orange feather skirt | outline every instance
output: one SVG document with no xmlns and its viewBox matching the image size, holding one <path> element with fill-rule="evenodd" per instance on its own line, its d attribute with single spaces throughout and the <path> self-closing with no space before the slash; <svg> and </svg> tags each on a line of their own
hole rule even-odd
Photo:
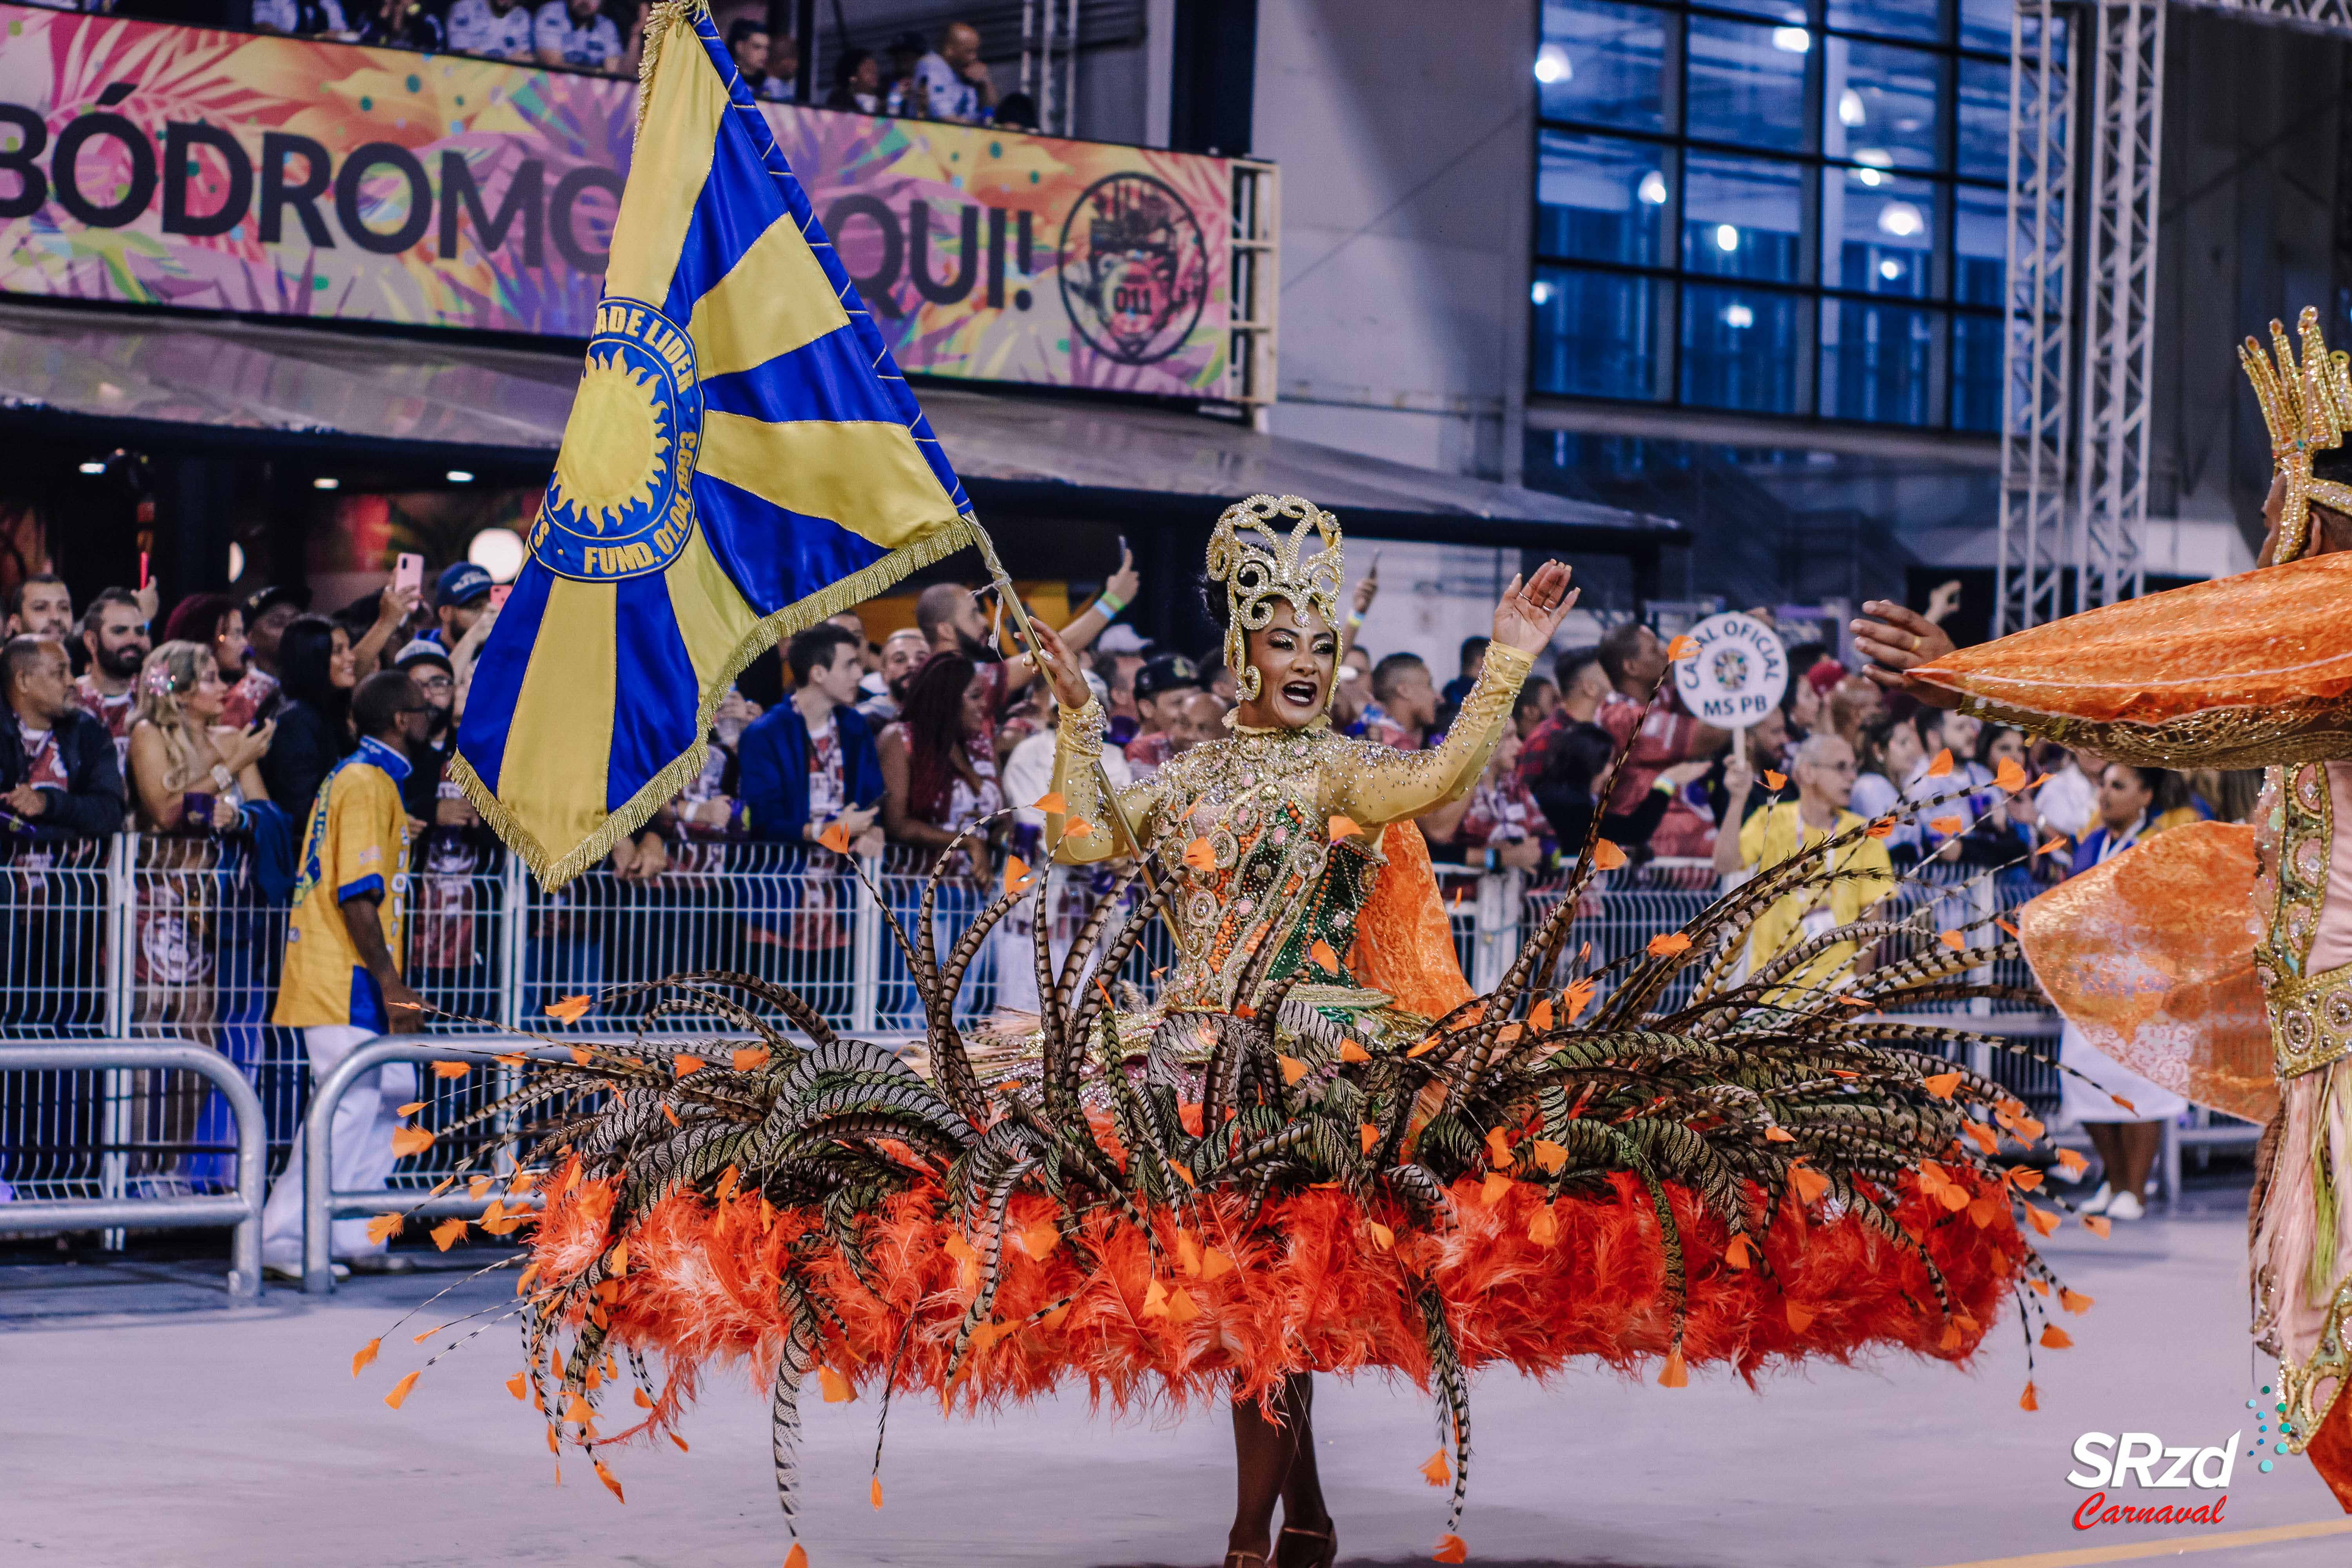
<svg viewBox="0 0 2352 1568">
<path fill-rule="evenodd" d="M 1119 1409 L 1270 1395 L 1291 1373 L 1382 1371 L 1426 1386 L 1432 1364 L 1417 1301 L 1433 1288 L 1466 1368 L 1506 1364 L 1542 1378 L 1585 1358 L 1631 1373 L 1652 1358 L 1669 1356 L 1661 1382 L 1678 1385 L 1685 1363 L 1721 1365 L 1749 1380 L 1776 1364 L 1897 1349 L 1956 1363 L 1969 1359 L 2019 1276 L 2027 1250 L 1999 1188 L 1906 1191 L 1892 1211 L 1941 1270 L 1953 1311 L 1946 1317 L 1920 1258 L 1855 1219 L 1790 1199 L 1749 1248 L 1686 1191 L 1668 1185 L 1687 1273 L 1680 1356 L 1674 1356 L 1675 1304 L 1660 1220 L 1640 1181 L 1621 1173 L 1607 1194 L 1545 1200 L 1536 1185 L 1510 1179 L 1455 1183 L 1450 1229 L 1413 1229 L 1400 1207 L 1366 1209 L 1339 1189 L 1312 1189 L 1268 1203 L 1244 1233 L 1241 1200 L 1207 1195 L 1187 1221 L 1156 1215 L 1160 1261 L 1133 1225 L 1096 1213 L 1080 1233 L 1098 1266 L 1084 1265 L 1055 1230 L 1048 1199 L 1015 1197 L 1003 1232 L 1003 1284 L 963 1374 L 945 1387 L 957 1327 L 981 1284 L 982 1260 L 933 1188 L 902 1193 L 865 1226 L 868 1277 L 862 1281 L 810 1215 L 739 1194 L 717 1205 L 682 1191 L 657 1204 L 627 1237 L 625 1269 L 590 1303 L 616 1343 L 667 1361 L 671 1375 L 649 1418 L 607 1443 L 668 1423 L 703 1370 L 738 1363 L 761 1380 L 772 1375 L 788 1328 L 776 1281 L 792 1252 L 825 1306 L 819 1373 L 829 1399 L 879 1383 L 896 1360 L 895 1385 L 975 1410 L 1078 1384 Z M 610 1246 L 611 1184 L 558 1184 L 537 1237 L 533 1273 L 541 1288 L 572 1279 Z"/>
</svg>

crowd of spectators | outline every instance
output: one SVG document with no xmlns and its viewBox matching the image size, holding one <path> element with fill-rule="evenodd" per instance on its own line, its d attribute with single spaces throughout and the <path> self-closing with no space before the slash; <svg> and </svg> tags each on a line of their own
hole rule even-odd
<svg viewBox="0 0 2352 1568">
<path fill-rule="evenodd" d="M 628 77 L 635 76 L 646 7 L 638 0 L 252 0 L 248 17 L 255 29 L 373 46 L 459 54 L 489 59 Z"/>
<path fill-rule="evenodd" d="M 387 907 L 398 979 L 440 996 L 486 983 L 482 877 L 503 853 L 451 773 L 455 734 L 499 598 L 486 572 L 458 562 L 421 588 L 385 587 L 326 615 L 295 584 L 185 597 L 158 620 L 154 592 L 108 588 L 78 608 L 61 580 L 36 574 L 10 591 L 0 665 L 16 743 L 0 747 L 0 828 L 16 870 L 55 865 L 127 829 L 142 835 L 134 955 L 138 1022 L 197 1031 L 214 1025 L 218 872 L 232 872 L 268 908 L 292 906 L 306 843 L 331 834 L 331 782 L 372 759 L 398 801 L 408 911 Z M 1657 632 L 1632 620 L 1558 656 L 1525 687 L 1474 787 L 1418 824 L 1441 867 L 1554 877 L 1597 837 L 1656 884 L 1698 891 L 1736 885 L 1836 837 L 1836 877 L 1822 890 L 1782 898 L 1752 924 L 1750 968 L 1855 921 L 1916 869 L 1939 887 L 1979 874 L 1996 879 L 2005 906 L 2181 822 L 2250 816 L 2256 784 L 2249 775 L 2139 769 L 1889 694 L 1816 644 L 1790 647 L 1792 679 L 1780 707 L 1736 740 L 1680 709 Z M 1046 859 L 1037 801 L 1052 788 L 1057 712 L 991 591 L 946 581 L 916 595 L 913 624 L 874 640 L 855 609 L 800 631 L 782 648 L 770 707 L 730 689 L 714 710 L 704 767 L 573 892 L 558 895 L 530 937 L 544 985 L 568 942 L 582 975 L 627 979 L 639 953 L 585 950 L 606 940 L 597 901 L 632 898 L 719 916 L 698 966 L 768 968 L 743 950 L 770 943 L 800 955 L 797 974 L 848 973 L 853 894 L 838 852 L 875 858 L 899 877 L 890 913 L 911 922 L 920 872 L 950 847 L 970 885 L 940 911 L 951 927 L 1002 878 Z M 1115 786 L 1150 775 L 1225 731 L 1236 681 L 1216 657 L 1152 644 L 1119 618 L 1143 588 L 1130 557 L 1061 631 L 1108 718 L 1105 767 Z M 1333 691 L 1334 727 L 1402 750 L 1441 745 L 1482 668 L 1486 639 L 1468 639 L 1442 686 L 1420 654 L 1365 647 L 1360 632 L 1379 585 L 1356 585 Z M 2127 1185 L 2144 1173 L 2146 1135 L 2084 1117 Z M 1773 981 L 1801 987 L 1857 953 L 1829 944 Z M 1078 919 L 1110 873 L 1100 868 L 1065 889 L 1052 918 Z M 1032 966 L 999 952 L 999 1002 L 1019 1006 Z M 884 959 L 884 1004 L 906 1003 L 903 973 Z M 999 936 L 1027 952 L 1025 905 Z M 359 1028 L 359 1019 L 304 1017 L 305 1028 Z"/>
<path fill-rule="evenodd" d="M 403 677 L 421 716 L 398 791 L 410 827 L 416 965 L 445 979 L 478 963 L 479 879 L 501 853 L 449 767 L 475 661 L 498 616 L 488 574 L 459 562 L 420 588 L 383 588 L 326 616 L 295 585 L 190 596 L 173 606 L 153 643 L 154 595 L 110 588 L 77 608 L 61 581 L 37 575 L 14 588 L 0 660 L 17 743 L 0 748 L 0 818 L 19 865 L 50 863 L 61 845 L 138 830 L 156 891 L 142 895 L 142 963 L 168 967 L 200 1023 L 202 894 L 180 874 L 231 866 L 273 904 L 288 900 L 325 781 L 360 748 L 353 696 L 379 671 Z M 1473 789 L 1419 823 L 1436 861 L 1467 870 L 1555 876 L 1597 836 L 1666 886 L 1706 889 L 1759 873 L 1860 823 L 1888 823 L 1843 853 L 1853 863 L 1827 898 L 1772 910 L 1754 928 L 1757 960 L 1854 918 L 1914 868 L 1995 876 L 2011 903 L 2074 869 L 2077 844 L 2119 842 L 2206 816 L 2244 816 L 2252 805 L 2245 778 L 2134 770 L 1885 693 L 1818 646 L 1795 646 L 1784 703 L 1734 742 L 1678 707 L 1658 633 L 1627 621 L 1529 679 Z M 847 891 L 726 891 L 728 874 L 840 868 L 841 849 L 916 874 L 954 845 L 957 870 L 988 886 L 1014 860 L 1035 866 L 1059 716 L 989 590 L 938 582 L 916 595 L 913 624 L 874 640 L 854 609 L 801 631 L 782 648 L 767 707 L 731 689 L 714 710 L 705 766 L 584 884 L 738 911 L 739 942 L 843 949 Z M 1147 777 L 1224 731 L 1236 684 L 1216 658 L 1150 643 L 1119 618 L 1143 587 L 1130 558 L 1061 630 L 1108 717 L 1108 768 L 1115 784 Z M 1332 703 L 1335 728 L 1404 750 L 1442 744 L 1485 659 L 1485 638 L 1469 639 L 1443 686 L 1419 654 L 1365 647 L 1360 631 L 1379 588 L 1370 576 L 1356 586 Z"/>
<path fill-rule="evenodd" d="M 460 562 L 423 588 L 379 590 L 331 615 L 311 614 L 304 589 L 271 584 L 243 597 L 201 593 L 175 605 L 153 642 L 154 595 L 110 587 L 78 612 L 62 581 L 38 574 L 16 585 L 8 603 L 5 678 L 19 744 L 0 750 L 0 826 L 34 840 L 106 835 L 126 825 L 162 834 L 233 833 L 267 817 L 281 837 L 298 840 L 323 779 L 354 747 L 351 694 L 378 669 L 406 674 L 433 712 L 424 754 L 402 791 L 436 870 L 470 873 L 489 844 L 446 767 L 475 659 L 497 616 L 488 574 Z M 1598 834 L 1634 858 L 1737 875 L 1769 863 L 1788 816 L 1821 830 L 1846 818 L 1903 817 L 1878 840 L 1895 869 L 1937 858 L 1964 867 L 2003 867 L 2055 834 L 2072 845 L 2095 829 L 2105 762 L 1885 693 L 1815 644 L 1795 647 L 1787 697 L 1741 743 L 1680 710 L 1655 630 L 1626 621 L 1592 644 L 1559 654 L 1523 690 L 1494 759 L 1468 795 L 1422 823 L 1437 859 L 1480 868 L 1541 869 Z M 867 852 L 894 843 L 927 858 L 972 822 L 1045 793 L 1056 716 L 989 592 L 942 582 L 918 595 L 915 624 L 872 642 L 855 610 L 802 631 L 782 652 L 783 700 L 766 710 L 733 690 L 714 716 L 709 766 L 615 857 L 615 872 L 642 881 L 727 840 L 808 845 L 835 826 Z M 1216 658 L 1150 644 L 1117 618 L 1141 588 L 1130 559 L 1061 633 L 1088 661 L 1122 773 L 1139 779 L 1222 731 L 1235 684 Z M 1334 689 L 1334 726 L 1405 750 L 1440 744 L 1484 661 L 1486 638 L 1469 638 L 1443 687 L 1415 652 L 1379 653 L 1349 636 Z M 2202 816 L 2243 814 L 2242 780 L 2150 775 L 2150 831 Z M 979 876 L 1018 845 L 1018 825 L 965 853 Z M 1351 635 L 1379 590 L 1370 575 L 1355 589 Z M 2064 868 L 2053 856 L 2004 874 L 2049 879 Z M 2002 785 L 2014 773 L 2037 779 L 2025 795 Z"/>
<path fill-rule="evenodd" d="M 243 20 L 259 31 L 633 78 L 638 74 L 647 0 L 251 0 Z M 913 30 L 895 36 L 883 52 L 853 47 L 829 55 L 817 97 L 823 107 L 872 115 L 1035 130 L 1038 122 L 1034 101 L 1027 92 L 1001 93 L 982 57 L 982 35 L 968 21 L 950 21 L 931 36 Z M 727 47 L 755 97 L 777 102 L 799 100 L 800 45 L 791 33 L 771 27 L 765 13 L 721 14 Z M 140 0 L 36 0 L 64 8 L 144 15 Z M 187 20 L 182 6 L 168 13 L 168 19 Z M 224 5 L 218 20 L 235 19 Z"/>
<path fill-rule="evenodd" d="M 307 614 L 309 594 L 299 586 L 269 585 L 241 598 L 216 593 L 192 595 L 173 606 L 158 645 L 150 632 L 159 610 L 153 590 L 102 589 L 78 616 L 65 583 L 44 574 L 19 583 L 9 596 L 4 677 L 18 743 L 0 750 L 1 827 L 35 843 L 106 837 L 127 826 L 168 835 L 265 831 L 277 843 L 298 836 L 324 777 L 355 745 L 349 713 L 352 690 L 368 675 L 390 668 L 409 672 L 446 714 L 445 731 L 462 707 L 463 680 L 488 629 L 490 579 L 478 567 L 462 563 L 442 574 L 429 599 L 422 590 L 382 591 L 331 616 Z"/>
</svg>

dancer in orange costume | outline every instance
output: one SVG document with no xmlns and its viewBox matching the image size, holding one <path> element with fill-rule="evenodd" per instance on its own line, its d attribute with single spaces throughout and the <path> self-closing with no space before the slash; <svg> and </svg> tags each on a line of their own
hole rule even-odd
<svg viewBox="0 0 2352 1568">
<path fill-rule="evenodd" d="M 1099 795 L 1090 756 L 1099 720 L 1051 637 L 1042 651 L 1065 703 L 1057 788 L 1037 803 L 1059 853 L 1081 860 L 1142 847 L 1055 965 L 1042 916 L 1033 925 L 1040 1012 L 1023 1036 L 968 1038 L 955 1009 L 966 969 L 1010 908 L 1050 890 L 1018 869 L 944 954 L 931 908 L 951 847 L 908 931 L 886 909 L 924 1009 L 921 1076 L 899 1050 L 845 1037 L 805 998 L 748 974 L 688 973 L 606 994 L 647 1008 L 642 1032 L 625 1044 L 572 1040 L 567 1059 L 520 1065 L 521 1089 L 419 1139 L 486 1138 L 458 1177 L 507 1142 L 542 1212 L 485 1215 L 494 1235 L 538 1223 L 521 1287 L 528 1366 L 509 1385 L 546 1415 L 550 1445 L 583 1447 L 614 1491 L 606 1449 L 673 1429 L 705 1371 L 733 1361 L 768 1382 L 779 1498 L 795 1512 L 800 1388 L 814 1374 L 828 1401 L 917 1390 L 969 1411 L 1080 1383 L 1116 1406 L 1229 1406 L 1242 1472 L 1227 1568 L 1329 1563 L 1337 1540 L 1312 1471 L 1310 1374 L 1399 1373 L 1434 1396 L 1441 1444 L 1420 1474 L 1453 1492 L 1438 1561 L 1463 1562 L 1471 1372 L 1503 1363 L 1540 1378 L 1586 1358 L 1683 1387 L 1694 1364 L 1754 1378 L 1770 1367 L 1891 1350 L 1967 1362 L 2009 1300 L 2050 1348 L 2067 1343 L 2048 1315 L 2092 1304 L 2057 1283 L 2020 1232 L 2059 1224 L 2011 1153 L 2041 1136 L 2021 1103 L 1965 1058 L 1990 1038 L 1916 1016 L 1922 1005 L 2009 993 L 1969 980 L 2009 944 L 1866 915 L 1747 972 L 1735 962 L 1765 910 L 1832 883 L 1865 824 L 1803 849 L 1672 931 L 1596 958 L 1570 936 L 1594 879 L 1623 858 L 1588 838 L 1559 901 L 1485 993 L 1465 984 L 1412 818 L 1477 778 L 1528 661 L 1569 605 L 1565 569 L 1549 565 L 1505 595 L 1483 675 L 1442 747 L 1409 754 L 1335 738 L 1318 722 L 1330 693 L 1339 541 L 1334 520 L 1300 498 L 1255 497 L 1222 520 L 1210 561 L 1247 699 L 1230 739 L 1194 749 L 1119 804 Z M 1164 917 L 1179 955 L 1157 997 L 1121 1012 L 1109 985 Z M 728 1020 L 727 1038 L 679 1038 L 682 1014 Z M 1830 949 L 1885 962 L 1816 964 Z"/>
<path fill-rule="evenodd" d="M 2253 1336 L 2279 1363 L 2283 1432 L 2352 1511 L 2352 626 L 2342 614 L 2352 586 L 2352 366 L 2325 347 L 2314 310 L 2305 310 L 2301 362 L 2275 321 L 2270 354 L 2250 337 L 2241 354 L 2272 435 L 2276 471 L 2264 512 L 2269 531 L 2254 571 L 2092 611 L 1957 652 L 1937 626 L 1899 605 L 1873 602 L 1853 628 L 1880 683 L 2126 762 L 2160 766 L 2267 767 L 2268 784 L 2253 828 L 2206 823 L 2156 837 L 2028 905 L 2020 924 L 2029 959 L 2061 1010 L 2127 1068 L 2204 1104 L 2264 1122 L 2250 1215 Z"/>
<path fill-rule="evenodd" d="M 1225 511 L 1209 546 L 1210 605 L 1223 628 L 1223 661 L 1239 674 L 1241 702 L 1226 719 L 1232 736 L 1189 751 L 1111 805 L 1097 791 L 1105 715 L 1059 638 L 1037 627 L 1062 713 L 1055 784 L 1066 809 L 1048 815 L 1047 835 L 1066 862 L 1102 861 L 1124 848 L 1123 830 L 1166 847 L 1165 874 L 1184 883 L 1168 909 L 1179 954 L 1146 1029 L 1171 1012 L 1231 1012 L 1256 978 L 1316 973 L 1290 994 L 1307 1006 L 1405 1045 L 1470 998 L 1421 835 L 1411 819 L 1466 794 L 1494 752 L 1528 671 L 1576 600 L 1566 567 L 1549 562 L 1524 584 L 1516 577 L 1496 607 L 1489 652 L 1442 744 L 1412 753 L 1334 733 L 1328 713 L 1339 650 L 1341 571 L 1339 528 L 1330 514 L 1294 498 L 1257 498 Z M 1226 1560 L 1234 1568 L 1268 1561 L 1274 1506 L 1283 1504 L 1281 1563 L 1329 1564 L 1338 1549 L 1315 1469 L 1309 1375 L 1296 1372 L 1286 1378 L 1276 1421 L 1245 1398 L 1233 1404 L 1240 1493 Z"/>
</svg>

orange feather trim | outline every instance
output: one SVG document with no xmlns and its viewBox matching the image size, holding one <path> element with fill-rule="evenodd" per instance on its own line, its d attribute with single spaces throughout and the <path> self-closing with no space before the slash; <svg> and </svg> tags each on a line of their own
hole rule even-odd
<svg viewBox="0 0 2352 1568">
<path fill-rule="evenodd" d="M 1670 1352 L 1672 1322 L 1657 1218 L 1639 1181 L 1618 1173 L 1612 1198 L 1566 1198 L 1550 1205 L 1558 1239 L 1539 1244 L 1529 1234 L 1541 1190 L 1517 1180 L 1490 1205 L 1469 1179 L 1454 1185 L 1454 1225 L 1442 1233 L 1418 1228 L 1393 1205 L 1365 1211 L 1339 1189 L 1310 1189 L 1270 1203 L 1247 1237 L 1236 1233 L 1241 1200 L 1207 1192 L 1194 1228 L 1239 1267 L 1162 1286 L 1189 1293 L 1196 1313 L 1142 1315 L 1153 1278 L 1151 1253 L 1135 1227 L 1097 1212 L 1079 1230 L 1101 1271 L 1083 1272 L 1074 1248 L 1058 1246 L 1041 1260 L 1007 1245 L 992 1321 L 1011 1326 L 1067 1294 L 1076 1298 L 1055 1320 L 991 1338 L 948 1395 L 971 1410 L 1038 1396 L 1076 1380 L 1118 1408 L 1267 1396 L 1289 1373 L 1382 1371 L 1427 1385 L 1430 1362 L 1413 1299 L 1423 1279 L 1439 1289 L 1466 1367 L 1507 1363 L 1540 1378 L 1589 1357 L 1626 1371 Z M 829 1326 L 820 1359 L 859 1384 L 882 1376 L 909 1310 L 918 1314 L 898 1386 L 940 1394 L 959 1320 L 974 1289 L 944 1244 L 955 1234 L 936 1188 L 898 1195 L 865 1229 L 879 1299 L 861 1285 L 808 1211 L 782 1211 L 764 1234 L 748 1194 L 715 1212 L 690 1192 L 664 1198 L 629 1236 L 631 1268 L 609 1310 L 613 1339 L 670 1363 L 656 1421 L 691 1397 L 698 1371 L 738 1362 L 763 1380 L 773 1369 L 785 1330 L 774 1282 L 790 1249 L 808 1239 L 807 1273 L 847 1332 Z M 1726 1366 L 1749 1381 L 1773 1365 L 1895 1349 L 1952 1362 L 1967 1361 L 1994 1320 L 2027 1252 L 2006 1214 L 1982 1228 L 1907 1185 L 1895 1212 L 1943 1269 L 1962 1331 L 1950 1335 L 1921 1260 L 1846 1216 L 1830 1224 L 1787 1210 L 1750 1237 L 1769 1268 L 1731 1268 L 1723 1259 L 1728 1231 L 1685 1190 L 1668 1186 L 1690 1268 L 1685 1362 Z M 534 1246 L 545 1282 L 573 1278 L 607 1246 L 612 1185 L 585 1184 L 551 1206 Z M 1051 1201 L 1026 1194 L 1013 1200 L 1008 1232 L 1051 1220 Z M 1365 1245 L 1371 1222 L 1394 1228 L 1392 1249 Z M 1176 1254 L 1177 1222 L 1158 1215 L 1164 1254 Z"/>
</svg>

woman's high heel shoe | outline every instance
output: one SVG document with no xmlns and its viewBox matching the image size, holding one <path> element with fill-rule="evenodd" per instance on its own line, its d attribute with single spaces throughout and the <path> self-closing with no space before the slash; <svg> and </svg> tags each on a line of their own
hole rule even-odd
<svg viewBox="0 0 2352 1568">
<path fill-rule="evenodd" d="M 1328 1521 L 1321 1531 L 1285 1525 L 1280 1533 L 1282 1537 L 1296 1535 L 1322 1543 L 1317 1555 L 1297 1564 L 1296 1568 L 1331 1568 L 1337 1556 L 1336 1529 Z M 1279 1537 L 1276 1550 L 1279 1556 Z"/>
<path fill-rule="evenodd" d="M 1262 1554 L 1247 1551 L 1233 1550 L 1227 1552 L 1223 1560 L 1222 1568 L 1268 1568 L 1267 1559 Z"/>
</svg>

